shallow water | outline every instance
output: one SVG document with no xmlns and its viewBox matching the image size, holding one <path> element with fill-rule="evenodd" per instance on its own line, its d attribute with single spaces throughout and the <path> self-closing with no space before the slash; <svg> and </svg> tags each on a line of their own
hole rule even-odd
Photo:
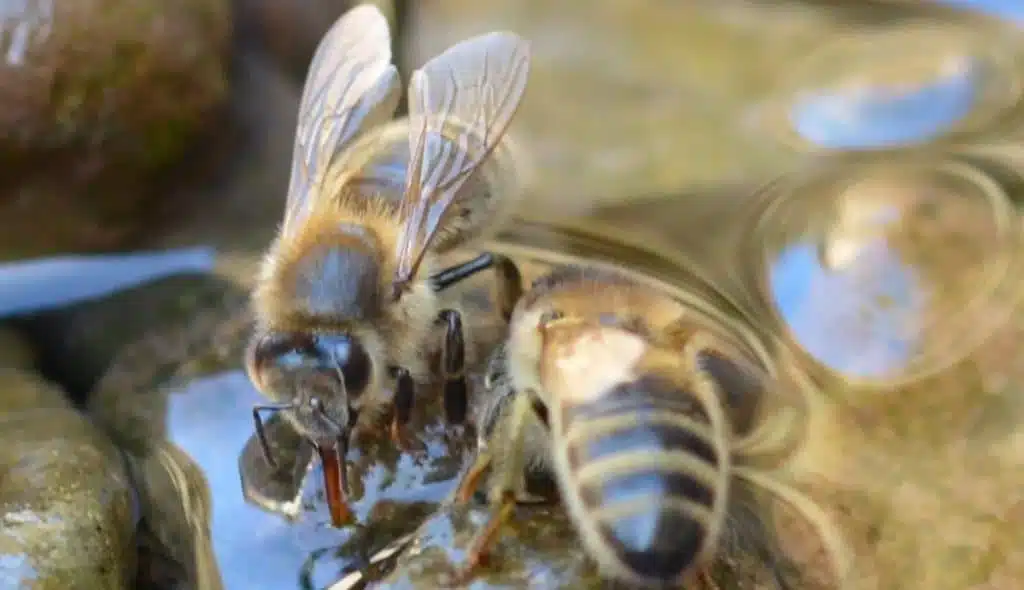
<svg viewBox="0 0 1024 590">
<path fill-rule="evenodd" d="M 215 252 L 211 247 L 196 247 L 153 252 L 140 252 L 118 255 L 73 256 L 3 263 L 0 267 L 0 317 L 30 314 L 98 299 L 163 277 L 179 274 L 211 272 L 214 268 Z"/>
</svg>

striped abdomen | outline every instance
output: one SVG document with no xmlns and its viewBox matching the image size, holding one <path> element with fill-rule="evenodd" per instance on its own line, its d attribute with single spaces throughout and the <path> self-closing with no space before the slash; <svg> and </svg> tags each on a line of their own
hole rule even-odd
<svg viewBox="0 0 1024 590">
<path fill-rule="evenodd" d="M 562 491 L 573 511 L 579 527 L 590 533 L 581 535 L 595 558 L 606 567 L 614 567 L 628 578 L 648 580 L 652 584 L 675 581 L 689 571 L 709 543 L 713 543 L 724 496 L 725 449 L 716 448 L 713 424 L 700 398 L 657 376 L 646 376 L 630 383 L 621 384 L 594 401 L 562 409 L 563 448 L 569 474 L 563 474 Z"/>
</svg>

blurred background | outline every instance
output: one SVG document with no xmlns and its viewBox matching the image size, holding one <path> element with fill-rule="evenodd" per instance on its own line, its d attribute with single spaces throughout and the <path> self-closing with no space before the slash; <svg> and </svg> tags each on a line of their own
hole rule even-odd
<svg viewBox="0 0 1024 590">
<path fill-rule="evenodd" d="M 377 3 L 391 19 L 395 58 L 404 76 L 454 42 L 489 30 L 511 29 L 532 42 L 529 90 L 510 131 L 526 160 L 520 173 L 530 180 L 517 218 L 495 241 L 536 270 L 568 257 L 616 264 L 647 275 L 682 296 L 701 297 L 779 351 L 778 358 L 828 394 L 794 466 L 799 482 L 836 519 L 856 554 L 853 587 L 1010 590 L 1024 580 L 1024 369 L 1019 308 L 1024 157 L 1024 3 L 1014 0 L 694 0 L 689 2 L 601 0 L 398 0 Z M 255 268 L 282 217 L 299 96 L 310 58 L 323 33 L 352 4 L 339 0 L 8 0 L 0 9 L 0 325 L 0 588 L 342 588 L 376 579 L 389 587 L 436 587 L 439 572 L 458 561 L 479 516 L 437 514 L 462 464 L 463 448 L 447 440 L 435 415 L 424 418 L 419 455 L 371 445 L 355 452 L 357 528 L 333 530 L 315 486 L 305 485 L 294 524 L 252 498 L 269 490 L 239 479 L 239 456 L 252 434 L 250 407 L 260 400 L 240 368 Z M 562 516 L 552 508 L 523 519 L 500 572 L 482 577 L 475 587 L 601 587 Z M 819 550 L 800 529 L 781 529 L 782 546 L 805 573 L 796 588 L 828 588 Z M 384 568 L 374 554 L 412 533 L 427 550 L 394 554 Z M 753 579 L 733 587 L 775 588 Z"/>
</svg>

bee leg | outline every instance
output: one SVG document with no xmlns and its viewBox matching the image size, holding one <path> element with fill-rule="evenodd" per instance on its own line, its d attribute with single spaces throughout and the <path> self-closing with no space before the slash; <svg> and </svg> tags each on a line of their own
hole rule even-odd
<svg viewBox="0 0 1024 590">
<path fill-rule="evenodd" d="M 489 452 L 484 449 L 478 448 L 473 462 L 462 478 L 457 488 L 455 498 L 457 503 L 462 504 L 467 503 L 479 487 L 480 481 L 483 475 L 490 466 L 492 462 L 492 458 Z"/>
<path fill-rule="evenodd" d="M 393 416 L 389 431 L 391 439 L 399 448 L 404 450 L 411 447 L 405 427 L 411 419 L 411 415 L 414 404 L 415 384 L 408 370 L 402 367 L 393 367 L 389 370 L 396 381 L 396 386 L 393 404 Z"/>
<path fill-rule="evenodd" d="M 490 558 L 490 550 L 499 537 L 502 527 L 512 520 L 516 504 L 514 492 L 509 490 L 502 493 L 500 500 L 495 504 L 490 513 L 484 527 L 474 538 L 467 552 L 467 563 L 452 577 L 451 584 L 460 586 L 468 584 L 477 570 L 488 565 Z"/>
<path fill-rule="evenodd" d="M 495 268 L 497 276 L 497 302 L 499 310 L 503 319 L 508 322 L 517 303 L 523 293 L 523 284 L 521 274 L 516 264 L 510 259 L 504 256 L 495 255 Z"/>
<path fill-rule="evenodd" d="M 471 260 L 445 269 L 431 276 L 429 281 L 434 291 L 441 291 L 478 273 L 488 268 L 494 268 L 497 281 L 497 306 L 503 318 L 508 321 L 516 303 L 522 294 L 523 289 L 521 274 L 516 264 L 510 259 L 503 255 L 486 252 Z"/>
<path fill-rule="evenodd" d="M 278 411 L 292 409 L 296 406 L 292 403 L 286 403 L 282 404 L 267 404 L 257 405 L 252 408 L 252 416 L 256 435 L 264 457 L 269 466 L 274 469 L 278 469 L 278 464 L 271 449 L 262 417 L 261 413 L 265 411 L 277 412 Z"/>
<path fill-rule="evenodd" d="M 489 495 L 493 507 L 484 527 L 474 538 L 467 552 L 467 563 L 455 577 L 455 584 L 462 585 L 471 578 L 474 571 L 487 564 L 491 548 L 498 538 L 502 526 L 510 521 L 516 505 L 516 483 L 522 479 L 524 467 L 523 428 L 527 414 L 532 410 L 532 395 L 521 394 L 516 397 L 508 417 L 509 432 L 513 433 L 497 479 Z"/>
<path fill-rule="evenodd" d="M 446 419 L 450 424 L 457 425 L 461 424 L 465 421 L 468 409 L 468 392 L 465 374 L 465 345 L 461 315 L 456 311 L 448 309 L 439 313 L 439 318 L 446 326 L 442 350 L 441 367 L 444 384 L 443 400 Z"/>
</svg>

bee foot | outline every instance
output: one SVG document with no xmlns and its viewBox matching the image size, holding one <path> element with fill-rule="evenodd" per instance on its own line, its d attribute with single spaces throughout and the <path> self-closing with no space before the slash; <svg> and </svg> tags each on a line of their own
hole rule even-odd
<svg viewBox="0 0 1024 590">
<path fill-rule="evenodd" d="M 501 529 L 512 519 L 515 508 L 515 501 L 513 493 L 504 493 L 501 498 L 493 508 L 483 529 L 474 537 L 467 552 L 467 563 L 453 576 L 453 582 L 457 585 L 464 585 L 482 568 L 486 568 L 492 564 L 491 550 L 501 534 Z"/>
<path fill-rule="evenodd" d="M 456 588 L 468 586 L 478 574 L 480 569 L 488 567 L 490 560 L 488 554 L 484 554 L 477 557 L 475 562 L 468 564 L 462 568 L 457 570 L 442 580 L 442 586 L 449 588 Z"/>
<path fill-rule="evenodd" d="M 389 436 L 392 443 L 399 449 L 403 451 L 408 451 L 413 450 L 414 445 L 407 429 L 396 421 L 392 421 L 389 430 Z"/>
</svg>

